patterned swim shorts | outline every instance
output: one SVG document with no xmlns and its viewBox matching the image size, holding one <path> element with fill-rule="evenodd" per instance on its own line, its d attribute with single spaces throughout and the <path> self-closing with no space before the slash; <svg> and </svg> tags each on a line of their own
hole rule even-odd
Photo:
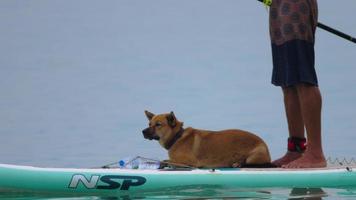
<svg viewBox="0 0 356 200">
<path fill-rule="evenodd" d="M 278 86 L 287 87 L 296 85 L 302 83 L 307 83 L 313 85 L 318 86 L 318 82 L 315 70 L 315 55 L 314 50 L 315 36 L 315 32 L 317 24 L 318 12 L 317 0 L 273 0 L 270 10 L 270 34 L 272 46 L 273 65 L 272 84 Z"/>
</svg>

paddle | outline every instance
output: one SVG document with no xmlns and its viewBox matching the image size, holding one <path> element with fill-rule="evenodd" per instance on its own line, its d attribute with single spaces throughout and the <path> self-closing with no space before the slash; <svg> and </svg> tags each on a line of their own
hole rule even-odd
<svg viewBox="0 0 356 200">
<path fill-rule="evenodd" d="M 333 28 L 322 23 L 318 22 L 317 26 L 322 29 L 338 36 L 345 39 L 350 41 L 354 43 L 356 43 L 356 38 L 353 37 L 347 34 Z M 272 0 L 258 0 L 258 1 L 263 3 L 268 6 L 270 6 L 272 2 Z"/>
</svg>

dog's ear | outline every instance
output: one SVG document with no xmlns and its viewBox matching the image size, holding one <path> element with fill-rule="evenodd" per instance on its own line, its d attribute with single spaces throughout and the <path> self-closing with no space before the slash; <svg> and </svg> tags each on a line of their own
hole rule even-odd
<svg viewBox="0 0 356 200">
<path fill-rule="evenodd" d="M 172 110 L 169 115 L 168 113 L 167 119 L 168 123 L 171 127 L 175 127 L 176 125 L 176 118 Z"/>
<path fill-rule="evenodd" d="M 146 110 L 145 111 L 145 115 L 147 116 L 148 120 L 151 120 L 155 115 L 152 113 Z"/>
</svg>

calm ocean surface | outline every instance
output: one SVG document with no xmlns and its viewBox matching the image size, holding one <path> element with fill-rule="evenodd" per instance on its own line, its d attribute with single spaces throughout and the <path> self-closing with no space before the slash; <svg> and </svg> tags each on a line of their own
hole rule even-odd
<svg viewBox="0 0 356 200">
<path fill-rule="evenodd" d="M 0 163 L 46 167 L 98 167 L 125 157 L 138 155 L 158 159 L 167 159 L 167 153 L 157 142 L 144 140 L 141 132 L 148 124 L 143 110 L 149 110 L 155 113 L 174 111 L 176 115 L 186 126 L 215 130 L 237 128 L 251 131 L 262 137 L 266 142 L 274 159 L 284 154 L 286 149 L 287 129 L 281 90 L 270 84 L 272 66 L 268 27 L 268 14 L 265 8 L 255 1 L 179 0 L 142 0 L 77 1 L 1 0 L 0 8 Z M 323 98 L 323 145 L 326 156 L 339 159 L 356 157 L 356 88 L 356 45 L 318 29 L 316 45 L 316 66 Z M 175 191 L 118 197 L 118 199 L 237 199 L 356 199 L 355 190 L 339 189 L 328 189 L 307 191 L 287 189 L 241 190 L 206 188 L 191 188 Z M 355 36 L 356 28 L 355 14 L 356 4 L 355 0 L 344 0 L 342 5 L 332 1 L 319 1 L 320 21 Z M 40 199 L 32 196 L 0 194 L 0 199 Z M 117 199 L 98 197 L 40 197 L 45 199 Z"/>
</svg>

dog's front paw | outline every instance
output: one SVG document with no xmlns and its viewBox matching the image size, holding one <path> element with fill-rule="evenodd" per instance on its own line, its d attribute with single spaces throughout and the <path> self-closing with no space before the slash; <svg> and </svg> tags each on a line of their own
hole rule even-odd
<svg viewBox="0 0 356 200">
<path fill-rule="evenodd" d="M 241 168 L 242 166 L 242 164 L 237 162 L 232 164 L 232 168 Z"/>
<path fill-rule="evenodd" d="M 170 166 L 169 164 L 169 160 L 164 160 L 160 162 L 160 165 L 158 169 L 162 169 L 166 168 Z"/>
</svg>

